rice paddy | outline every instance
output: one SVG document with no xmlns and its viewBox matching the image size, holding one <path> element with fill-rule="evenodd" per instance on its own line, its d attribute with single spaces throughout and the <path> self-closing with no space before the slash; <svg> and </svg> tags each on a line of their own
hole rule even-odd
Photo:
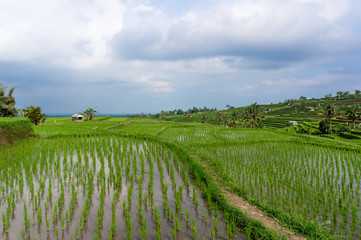
<svg viewBox="0 0 361 240">
<path fill-rule="evenodd" d="M 203 147 L 196 149 L 199 153 L 214 161 L 218 167 L 235 182 L 240 189 L 252 198 L 257 199 L 270 206 L 283 212 L 304 220 L 314 220 L 324 224 L 333 234 L 350 239 L 360 239 L 361 212 L 360 203 L 361 187 L 361 154 L 350 151 L 345 151 L 287 142 L 249 144 L 223 147 Z"/>
<path fill-rule="evenodd" d="M 128 138 L 117 135 L 87 137 L 58 137 L 51 139 L 33 139 L 17 143 L 13 146 L 1 148 L 0 155 L 1 162 L 0 205 L 2 216 L 0 223 L 3 229 L 0 239 L 199 239 L 205 238 L 210 239 L 245 239 L 236 229 L 233 220 L 225 218 L 219 213 L 217 205 L 203 199 L 199 188 L 193 184 L 187 168 L 178 157 L 169 150 L 158 144 L 139 139 Z"/>
<path fill-rule="evenodd" d="M 265 211 L 281 213 L 275 215 L 281 222 L 285 220 L 292 229 L 310 238 L 360 239 L 361 235 L 361 153 L 359 146 L 331 140 L 305 136 L 271 130 L 227 129 L 216 125 L 166 122 L 156 120 L 121 118 L 106 118 L 91 122 L 75 123 L 65 119 L 49 119 L 45 125 L 34 127 L 37 137 L 0 147 L 0 213 L 1 239 L 240 239 L 257 239 L 264 235 L 270 240 L 274 234 L 251 228 L 245 217 L 239 218 L 222 201 L 208 192 L 208 183 L 194 171 L 208 172 L 212 168 L 213 181 L 223 182 L 228 189 L 235 189 Z M 200 157 L 197 161 L 205 160 L 196 168 L 186 160 L 190 157 L 181 154 L 165 143 Z M 308 225 L 316 225 L 323 231 L 309 230 Z"/>
</svg>

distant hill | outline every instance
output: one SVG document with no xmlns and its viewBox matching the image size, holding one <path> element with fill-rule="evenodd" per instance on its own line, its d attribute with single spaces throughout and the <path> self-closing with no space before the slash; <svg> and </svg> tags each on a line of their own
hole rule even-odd
<svg viewBox="0 0 361 240">
<path fill-rule="evenodd" d="M 288 121 L 296 121 L 300 123 L 307 122 L 318 122 L 322 117 L 321 109 L 325 104 L 332 103 L 339 107 L 340 112 L 345 112 L 354 104 L 361 104 L 361 95 L 351 94 L 340 96 L 341 97 L 330 97 L 317 99 L 315 98 L 299 101 L 299 105 L 297 108 L 297 114 L 294 106 L 287 104 L 287 99 L 283 103 L 259 105 L 261 109 L 265 110 L 265 115 L 263 121 L 264 126 L 268 128 L 281 128 L 288 127 Z M 205 115 L 207 123 L 217 124 L 217 113 L 221 112 L 227 117 L 231 117 L 232 113 L 236 111 L 241 114 L 246 107 L 233 108 L 233 109 L 200 113 L 196 113 L 184 115 L 166 116 L 174 121 L 181 122 L 201 122 Z M 336 122 L 347 122 L 346 116 L 341 116 L 337 118 Z M 360 123 L 359 119 L 356 123 Z"/>
</svg>

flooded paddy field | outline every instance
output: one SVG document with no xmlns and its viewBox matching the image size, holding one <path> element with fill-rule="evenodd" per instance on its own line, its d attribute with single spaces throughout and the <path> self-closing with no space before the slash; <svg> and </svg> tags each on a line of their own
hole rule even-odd
<svg viewBox="0 0 361 240">
<path fill-rule="evenodd" d="M 206 197 L 202 197 L 202 190 L 198 184 L 193 183 L 187 165 L 174 153 L 160 144 L 142 139 L 130 138 L 114 135 L 80 137 L 72 136 L 49 139 L 32 139 L 20 142 L 14 145 L 1 148 L 0 153 L 0 183 L 1 239 L 204 239 L 247 239 L 244 235 L 237 230 L 235 222 L 227 213 L 221 214 L 216 204 Z"/>
</svg>

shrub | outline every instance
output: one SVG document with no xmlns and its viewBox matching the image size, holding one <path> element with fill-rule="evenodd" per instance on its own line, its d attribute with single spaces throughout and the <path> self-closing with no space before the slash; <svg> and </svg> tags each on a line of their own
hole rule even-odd
<svg viewBox="0 0 361 240">
<path fill-rule="evenodd" d="M 330 122 L 328 119 L 322 119 L 319 123 L 319 129 L 322 133 L 326 134 L 330 134 L 331 133 Z"/>
<path fill-rule="evenodd" d="M 11 143 L 19 139 L 25 138 L 30 136 L 33 134 L 33 130 L 30 123 L 29 119 L 23 118 L 0 118 L 0 144 L 3 143 Z"/>
<path fill-rule="evenodd" d="M 39 125 L 40 123 L 44 123 L 46 118 L 45 117 L 45 113 L 41 113 L 41 110 L 40 106 L 35 107 L 33 105 L 23 110 L 24 112 L 24 116 L 28 118 L 29 118 L 30 122 L 35 125 Z"/>
</svg>

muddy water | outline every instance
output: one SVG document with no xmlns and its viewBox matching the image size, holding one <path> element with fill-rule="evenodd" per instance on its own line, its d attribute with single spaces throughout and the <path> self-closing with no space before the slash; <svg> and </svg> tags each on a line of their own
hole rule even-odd
<svg viewBox="0 0 361 240">
<path fill-rule="evenodd" d="M 1 201 L 1 213 L 6 216 L 7 209 L 11 209 L 10 225 L 7 234 L 5 226 L 0 236 L 1 239 L 95 239 L 98 231 L 97 239 L 127 239 L 127 227 L 124 206 L 128 206 L 132 224 L 131 239 L 141 239 L 140 231 L 144 225 L 140 221 L 139 209 L 141 208 L 143 219 L 146 219 L 146 239 L 157 239 L 155 211 L 159 211 L 161 226 L 161 239 L 192 239 L 196 231 L 196 239 L 211 239 L 213 230 L 216 239 L 228 239 L 227 230 L 230 225 L 225 220 L 222 215 L 209 206 L 201 197 L 201 190 L 190 182 L 188 189 L 181 171 L 181 160 L 173 161 L 174 156 L 166 149 L 149 142 L 137 141 L 115 137 L 107 138 L 67 138 L 55 139 L 44 143 L 44 148 L 49 148 L 49 151 L 45 151 L 47 164 L 41 165 L 33 149 L 29 147 L 30 164 L 23 167 L 29 170 L 19 169 L 20 174 L 24 177 L 25 184 L 22 193 L 17 192 L 19 185 L 12 189 L 2 189 L 2 196 L 14 195 L 14 208 L 5 196 Z M 82 217 L 90 185 L 89 175 L 94 175 L 92 193 L 88 207 L 88 216 L 85 222 Z M 175 195 L 180 186 L 184 186 L 181 196 L 181 209 L 176 210 Z M 109 235 L 112 223 L 112 204 L 114 197 L 115 231 L 111 238 Z M 70 205 L 72 197 L 72 184 L 77 191 L 74 207 L 70 215 Z M 166 205 L 163 201 L 162 179 L 168 187 Z M 121 186 L 117 188 L 111 173 L 122 178 Z M 240 233 L 236 231 L 232 234 L 232 239 L 247 239 Z M 26 227 L 24 216 L 24 204 L 27 209 L 27 214 L 30 224 Z M 154 197 L 150 197 L 149 181 L 153 181 Z M 101 191 L 104 186 L 105 190 L 103 209 L 101 207 Z M 25 176 L 32 172 L 34 176 L 31 183 Z M 99 225 L 98 218 L 100 208 L 103 210 L 102 219 Z M 64 188 L 64 199 L 61 205 L 58 201 Z M 139 185 L 141 189 L 142 200 L 139 207 Z M 215 218 L 218 219 L 218 230 L 215 232 Z M 142 173 L 142 154 L 144 158 L 144 173 Z M 130 201 L 129 203 L 128 189 L 132 188 Z M 176 230 L 176 217 L 179 222 L 178 226 L 180 230 Z M 172 168 L 174 172 L 174 184 L 172 180 Z M 44 188 L 39 192 L 42 180 Z M 31 197 L 31 185 L 34 189 L 34 193 Z M 194 198 L 198 199 L 198 206 L 194 203 Z M 0 226 L 6 225 L 1 218 Z M 163 168 L 163 180 L 160 172 Z M 50 183 L 51 178 L 51 192 L 49 192 Z M 186 176 L 190 178 L 186 169 Z M 170 159 L 168 164 L 166 158 Z"/>
</svg>

